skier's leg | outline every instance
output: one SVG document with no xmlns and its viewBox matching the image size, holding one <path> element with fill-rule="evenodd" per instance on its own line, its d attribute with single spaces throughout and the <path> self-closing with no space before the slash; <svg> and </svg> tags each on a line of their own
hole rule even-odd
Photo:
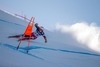
<svg viewBox="0 0 100 67">
<path fill-rule="evenodd" d="M 7 37 L 9 38 L 19 38 L 23 35 L 21 33 L 20 35 L 10 36 Z"/>
<path fill-rule="evenodd" d="M 36 34 L 33 32 L 31 36 L 33 40 L 37 38 Z"/>
<path fill-rule="evenodd" d="M 24 35 L 24 37 L 19 39 L 18 41 L 23 40 L 21 41 L 25 40 L 29 40 L 30 36 L 28 35 Z"/>
</svg>

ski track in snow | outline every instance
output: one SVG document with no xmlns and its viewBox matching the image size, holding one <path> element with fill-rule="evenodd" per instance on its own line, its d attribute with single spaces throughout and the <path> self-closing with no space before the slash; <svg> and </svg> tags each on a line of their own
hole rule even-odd
<svg viewBox="0 0 100 67">
<path fill-rule="evenodd" d="M 59 52 L 60 51 L 60 52 L 66 52 L 66 53 L 82 54 L 82 55 L 97 56 L 100 57 L 100 55 L 99 54 L 88 53 L 88 52 L 79 52 L 79 51 L 74 51 L 74 50 L 63 50 L 63 49 L 55 49 L 55 48 L 41 47 L 41 46 L 30 46 L 28 50 L 33 50 L 33 49 L 45 49 L 46 50 L 58 51 Z M 7 47 L 14 50 L 17 50 L 16 47 L 9 44 L 0 44 L 1 46 Z M 18 50 L 20 52 L 25 54 L 27 54 L 25 51 L 25 50 L 27 50 L 27 47 L 19 47 L 19 49 L 22 49 L 22 50 Z M 40 57 L 31 54 L 31 53 L 28 53 L 28 55 L 39 59 L 44 60 L 46 59 L 40 58 Z M 24 51 L 23 51 L 24 50 Z"/>
</svg>

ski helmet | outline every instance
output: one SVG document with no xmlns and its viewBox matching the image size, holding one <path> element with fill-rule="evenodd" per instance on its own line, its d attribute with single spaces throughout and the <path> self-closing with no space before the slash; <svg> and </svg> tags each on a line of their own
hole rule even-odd
<svg viewBox="0 0 100 67">
<path fill-rule="evenodd" d="M 38 26 L 38 23 L 35 23 L 35 26 Z"/>
</svg>

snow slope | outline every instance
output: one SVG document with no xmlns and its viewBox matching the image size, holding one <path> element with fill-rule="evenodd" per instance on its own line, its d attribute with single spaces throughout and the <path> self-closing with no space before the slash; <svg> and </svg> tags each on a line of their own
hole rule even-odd
<svg viewBox="0 0 100 67">
<path fill-rule="evenodd" d="M 90 51 L 87 49 L 81 48 L 81 47 L 76 45 L 76 44 L 80 44 L 73 39 L 70 34 L 66 35 L 61 33 L 56 32 L 52 32 L 45 30 L 47 38 L 48 38 L 48 43 L 44 43 L 44 41 L 42 37 L 39 37 L 38 39 L 31 41 L 31 44 L 29 50 L 29 54 L 26 54 L 27 45 L 27 41 L 23 41 L 20 46 L 19 50 L 16 50 L 18 43 L 17 39 L 11 39 L 7 38 L 8 36 L 13 35 L 19 34 L 23 33 L 27 24 L 28 23 L 24 23 L 26 22 L 22 20 L 15 17 L 4 12 L 0 10 L 0 67 L 100 67 L 100 54 L 98 54 L 94 52 Z"/>
</svg>

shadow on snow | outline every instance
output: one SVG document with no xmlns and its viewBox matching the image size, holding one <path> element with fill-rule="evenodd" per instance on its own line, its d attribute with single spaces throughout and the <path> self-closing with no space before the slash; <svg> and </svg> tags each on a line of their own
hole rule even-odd
<svg viewBox="0 0 100 67">
<path fill-rule="evenodd" d="M 16 47 L 8 44 L 0 44 L 11 49 L 15 50 L 24 54 L 26 54 L 30 56 L 34 57 L 41 60 L 45 60 L 44 59 L 37 56 L 30 53 L 26 53 L 26 51 L 20 50 L 21 49 L 17 50 Z"/>
</svg>

